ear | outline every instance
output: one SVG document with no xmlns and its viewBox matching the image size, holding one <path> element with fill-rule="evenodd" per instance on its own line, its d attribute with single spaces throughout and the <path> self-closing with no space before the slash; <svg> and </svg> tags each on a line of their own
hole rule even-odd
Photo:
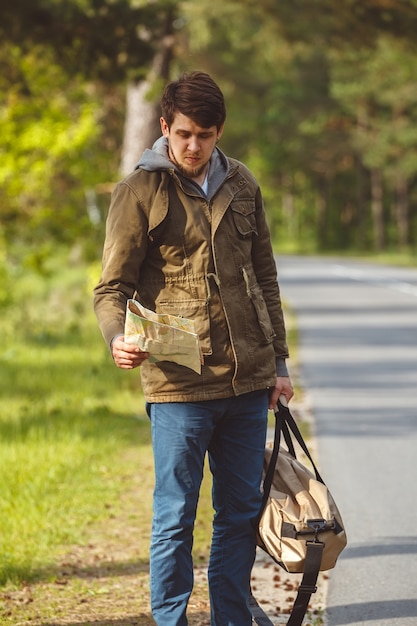
<svg viewBox="0 0 417 626">
<path fill-rule="evenodd" d="M 224 123 L 220 128 L 217 133 L 217 141 L 219 141 L 223 133 L 224 127 Z"/>
<path fill-rule="evenodd" d="M 169 135 L 169 127 L 166 121 L 162 116 L 160 119 L 161 130 L 164 137 L 168 137 Z"/>
</svg>

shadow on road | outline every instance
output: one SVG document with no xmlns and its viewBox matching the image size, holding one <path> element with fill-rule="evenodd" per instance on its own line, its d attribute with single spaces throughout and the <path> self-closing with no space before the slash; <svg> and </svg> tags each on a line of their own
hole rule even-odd
<svg viewBox="0 0 417 626">
<path fill-rule="evenodd" d="M 340 626 L 344 625 L 365 623 L 372 622 L 378 625 L 379 620 L 395 619 L 404 618 L 417 617 L 417 599 L 400 599 L 398 600 L 390 600 L 370 602 L 365 602 L 354 604 L 350 604 L 349 607 L 343 606 L 336 606 L 329 608 L 328 613 L 329 624 L 332 626 Z"/>
<path fill-rule="evenodd" d="M 417 536 L 415 537 L 387 537 L 379 542 L 374 542 L 367 544 L 357 544 L 353 546 L 348 545 L 339 558 L 342 560 L 350 559 L 387 556 L 392 555 L 404 555 L 417 554 Z M 417 606 L 417 598 L 415 601 Z"/>
</svg>

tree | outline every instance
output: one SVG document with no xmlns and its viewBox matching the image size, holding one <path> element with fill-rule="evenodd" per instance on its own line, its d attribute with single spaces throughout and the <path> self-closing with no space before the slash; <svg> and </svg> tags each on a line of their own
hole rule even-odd
<svg viewBox="0 0 417 626">
<path fill-rule="evenodd" d="M 241 122 L 230 124 L 222 142 L 227 146 L 232 145 L 238 155 L 253 164 L 263 186 L 272 219 L 278 228 L 287 220 L 297 219 L 299 237 L 309 229 L 321 248 L 347 246 L 356 243 L 368 248 L 372 236 L 368 235 L 368 210 L 373 215 L 374 237 L 377 247 L 385 247 L 384 231 L 391 231 L 387 219 L 384 186 L 393 187 L 387 179 L 395 179 L 394 208 L 398 232 L 409 233 L 405 215 L 412 211 L 406 191 L 413 183 L 414 175 L 405 181 L 401 172 L 412 169 L 413 112 L 407 124 L 402 113 L 392 125 L 393 111 L 379 101 L 377 117 L 366 112 L 373 125 L 365 132 L 363 109 L 354 105 L 348 92 L 340 93 L 341 84 L 364 93 L 371 87 L 387 94 L 385 86 L 370 75 L 370 66 L 381 56 L 380 43 L 384 37 L 390 40 L 394 49 L 401 49 L 414 64 L 406 63 L 406 67 L 415 67 L 415 29 L 417 24 L 417 3 L 404 0 L 343 0 L 335 5 L 331 0 L 275 3 L 271 0 L 247 1 L 243 12 L 238 1 L 201 0 L 187 3 L 188 17 L 193 26 L 190 41 L 191 50 L 211 70 L 221 74 L 232 115 L 244 110 Z M 381 59 L 378 76 L 397 77 L 392 82 L 397 89 L 409 92 L 415 78 L 398 70 L 405 60 L 398 57 L 390 62 L 385 73 L 381 71 L 385 61 Z M 380 153 L 385 150 L 387 156 L 374 165 L 373 148 Z M 407 151 L 400 148 L 400 137 L 404 148 L 407 137 Z M 412 94 L 408 107 L 414 109 Z M 352 55 L 358 58 L 352 65 Z"/>
<path fill-rule="evenodd" d="M 417 134 L 416 130 L 417 114 L 417 72 L 414 54 L 398 40 L 382 36 L 373 50 L 353 50 L 336 59 L 333 65 L 332 91 L 342 110 L 350 117 L 352 129 L 351 140 L 363 164 L 370 172 L 375 247 L 380 250 L 385 248 L 392 218 L 395 236 L 391 242 L 405 248 L 410 243 L 411 223 L 408 190 L 417 177 Z M 387 201 L 383 198 L 393 197 L 393 209 L 390 216 L 386 210 Z"/>
<path fill-rule="evenodd" d="M 69 76 L 80 75 L 89 80 L 98 80 L 113 84 L 123 82 L 127 76 L 137 79 L 146 75 L 148 62 L 152 59 L 155 45 L 159 43 L 158 31 L 162 14 L 174 4 L 171 0 L 156 2 L 125 0 L 69 0 L 65 2 L 58 0 L 33 0 L 29 3 L 24 0 L 3 0 L 0 27 L 1 41 L 18 45 L 24 53 L 28 53 L 33 46 L 45 46 L 53 56 L 56 64 L 63 68 Z"/>
<path fill-rule="evenodd" d="M 2 215 L 8 229 L 16 230 L 20 224 L 31 225 L 26 231 L 33 237 L 41 230 L 61 240 L 67 240 L 91 231 L 99 215 L 97 211 L 97 189 L 109 188 L 108 183 L 118 177 L 121 149 L 121 127 L 123 106 L 120 101 L 121 88 L 130 83 L 128 103 L 132 102 L 131 94 L 135 92 L 143 97 L 141 114 L 135 118 L 141 122 L 146 107 L 152 112 L 149 128 L 155 123 L 155 103 L 148 97 L 152 80 L 165 80 L 168 74 L 172 42 L 169 38 L 176 2 L 132 2 L 128 0 L 74 0 L 63 3 L 53 0 L 35 0 L 28 6 L 25 2 L 5 0 L 0 28 L 3 41 L 0 52 L 4 97 L 0 100 L 2 137 L 0 149 L 4 156 L 0 177 L 3 187 Z M 126 125 L 125 146 L 130 138 L 137 143 L 137 155 L 142 151 L 138 140 L 143 138 L 143 128 L 134 134 L 130 125 Z M 159 45 L 162 40 L 165 46 L 161 55 Z M 128 120 L 135 119 L 134 115 L 127 115 Z"/>
<path fill-rule="evenodd" d="M 48 232 L 66 242 L 78 237 L 90 226 L 84 195 L 85 191 L 107 177 L 112 169 L 111 161 L 101 155 L 102 127 L 107 108 L 106 99 L 98 86 L 80 82 L 67 76 L 42 46 L 34 46 L 28 54 L 13 45 L 3 46 L 0 109 L 0 177 L 1 197 L 0 212 L 4 227 L 15 237 L 24 237 L 26 241 L 44 242 Z"/>
<path fill-rule="evenodd" d="M 159 122 L 160 112 L 158 92 L 164 82 L 169 78 L 170 64 L 172 57 L 172 51 L 175 41 L 173 34 L 173 25 L 175 13 L 173 7 L 169 7 L 161 28 L 159 49 L 155 53 L 151 63 L 150 68 L 145 79 L 132 81 L 127 85 L 126 112 L 126 118 L 124 128 L 124 137 L 120 170 L 123 175 L 127 175 L 134 167 L 145 148 L 150 148 L 160 134 L 160 126 Z"/>
</svg>

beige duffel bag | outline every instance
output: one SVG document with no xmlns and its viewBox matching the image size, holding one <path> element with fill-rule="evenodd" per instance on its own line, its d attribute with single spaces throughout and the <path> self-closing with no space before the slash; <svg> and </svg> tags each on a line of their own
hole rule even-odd
<svg viewBox="0 0 417 626">
<path fill-rule="evenodd" d="M 265 453 L 265 466 L 263 486 L 263 502 L 258 521 L 258 545 L 264 550 L 281 566 L 287 571 L 293 573 L 303 573 L 303 577 L 288 625 L 293 626 L 301 624 L 311 595 L 316 591 L 316 584 L 319 571 L 333 569 L 339 555 L 346 545 L 347 541 L 342 518 L 333 498 L 318 471 L 295 421 L 286 405 L 279 401 L 276 416 L 275 438 L 273 446 L 267 446 Z M 313 472 L 308 469 L 297 459 L 292 437 L 296 440 L 311 463 Z M 281 432 L 285 440 L 288 450 L 280 446 Z"/>
</svg>

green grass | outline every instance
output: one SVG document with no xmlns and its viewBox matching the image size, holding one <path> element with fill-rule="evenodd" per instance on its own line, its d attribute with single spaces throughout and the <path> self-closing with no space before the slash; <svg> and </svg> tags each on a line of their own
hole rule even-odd
<svg viewBox="0 0 417 626">
<path fill-rule="evenodd" d="M 15 290 L 26 295 L 1 310 L 0 332 L 3 338 L 0 355 L 0 584 L 28 581 L 45 574 L 62 546 L 83 541 L 85 529 L 95 521 L 105 519 L 112 507 L 116 507 L 121 493 L 137 470 L 143 457 L 148 465 L 151 454 L 149 424 L 145 414 L 138 373 L 117 371 L 97 329 L 91 306 L 90 279 L 84 268 L 60 270 L 58 265 L 57 271 L 46 277 L 33 274 L 16 279 Z M 150 470 L 143 484 L 149 504 L 149 522 L 152 485 L 152 474 Z"/>
<path fill-rule="evenodd" d="M 411 246 L 407 249 L 403 251 L 395 249 L 382 252 L 377 252 L 371 249 L 367 251 L 360 249 L 354 249 L 340 250 L 334 249 L 318 251 L 315 243 L 302 245 L 300 242 L 286 239 L 285 241 L 274 240 L 274 251 L 277 256 L 288 255 L 312 256 L 317 255 L 321 257 L 337 257 L 385 265 L 391 265 L 401 267 L 417 267 L 417 248 Z"/>
<path fill-rule="evenodd" d="M 7 346 L 0 358 L 2 373 L 0 384 L 0 453 L 1 457 L 0 486 L 0 582 L 30 580 L 46 566 L 60 546 L 82 540 L 83 530 L 91 521 L 109 514 L 107 508 L 116 500 L 121 489 L 120 476 L 133 471 L 132 462 L 125 460 L 127 450 L 137 447 L 145 447 L 150 455 L 149 427 L 137 383 L 128 373 L 123 378 L 111 362 L 101 339 L 90 327 L 92 320 L 88 319 L 84 330 L 55 337 L 53 342 L 34 340 L 27 331 L 22 337 L 16 336 L 12 345 Z"/>
</svg>

